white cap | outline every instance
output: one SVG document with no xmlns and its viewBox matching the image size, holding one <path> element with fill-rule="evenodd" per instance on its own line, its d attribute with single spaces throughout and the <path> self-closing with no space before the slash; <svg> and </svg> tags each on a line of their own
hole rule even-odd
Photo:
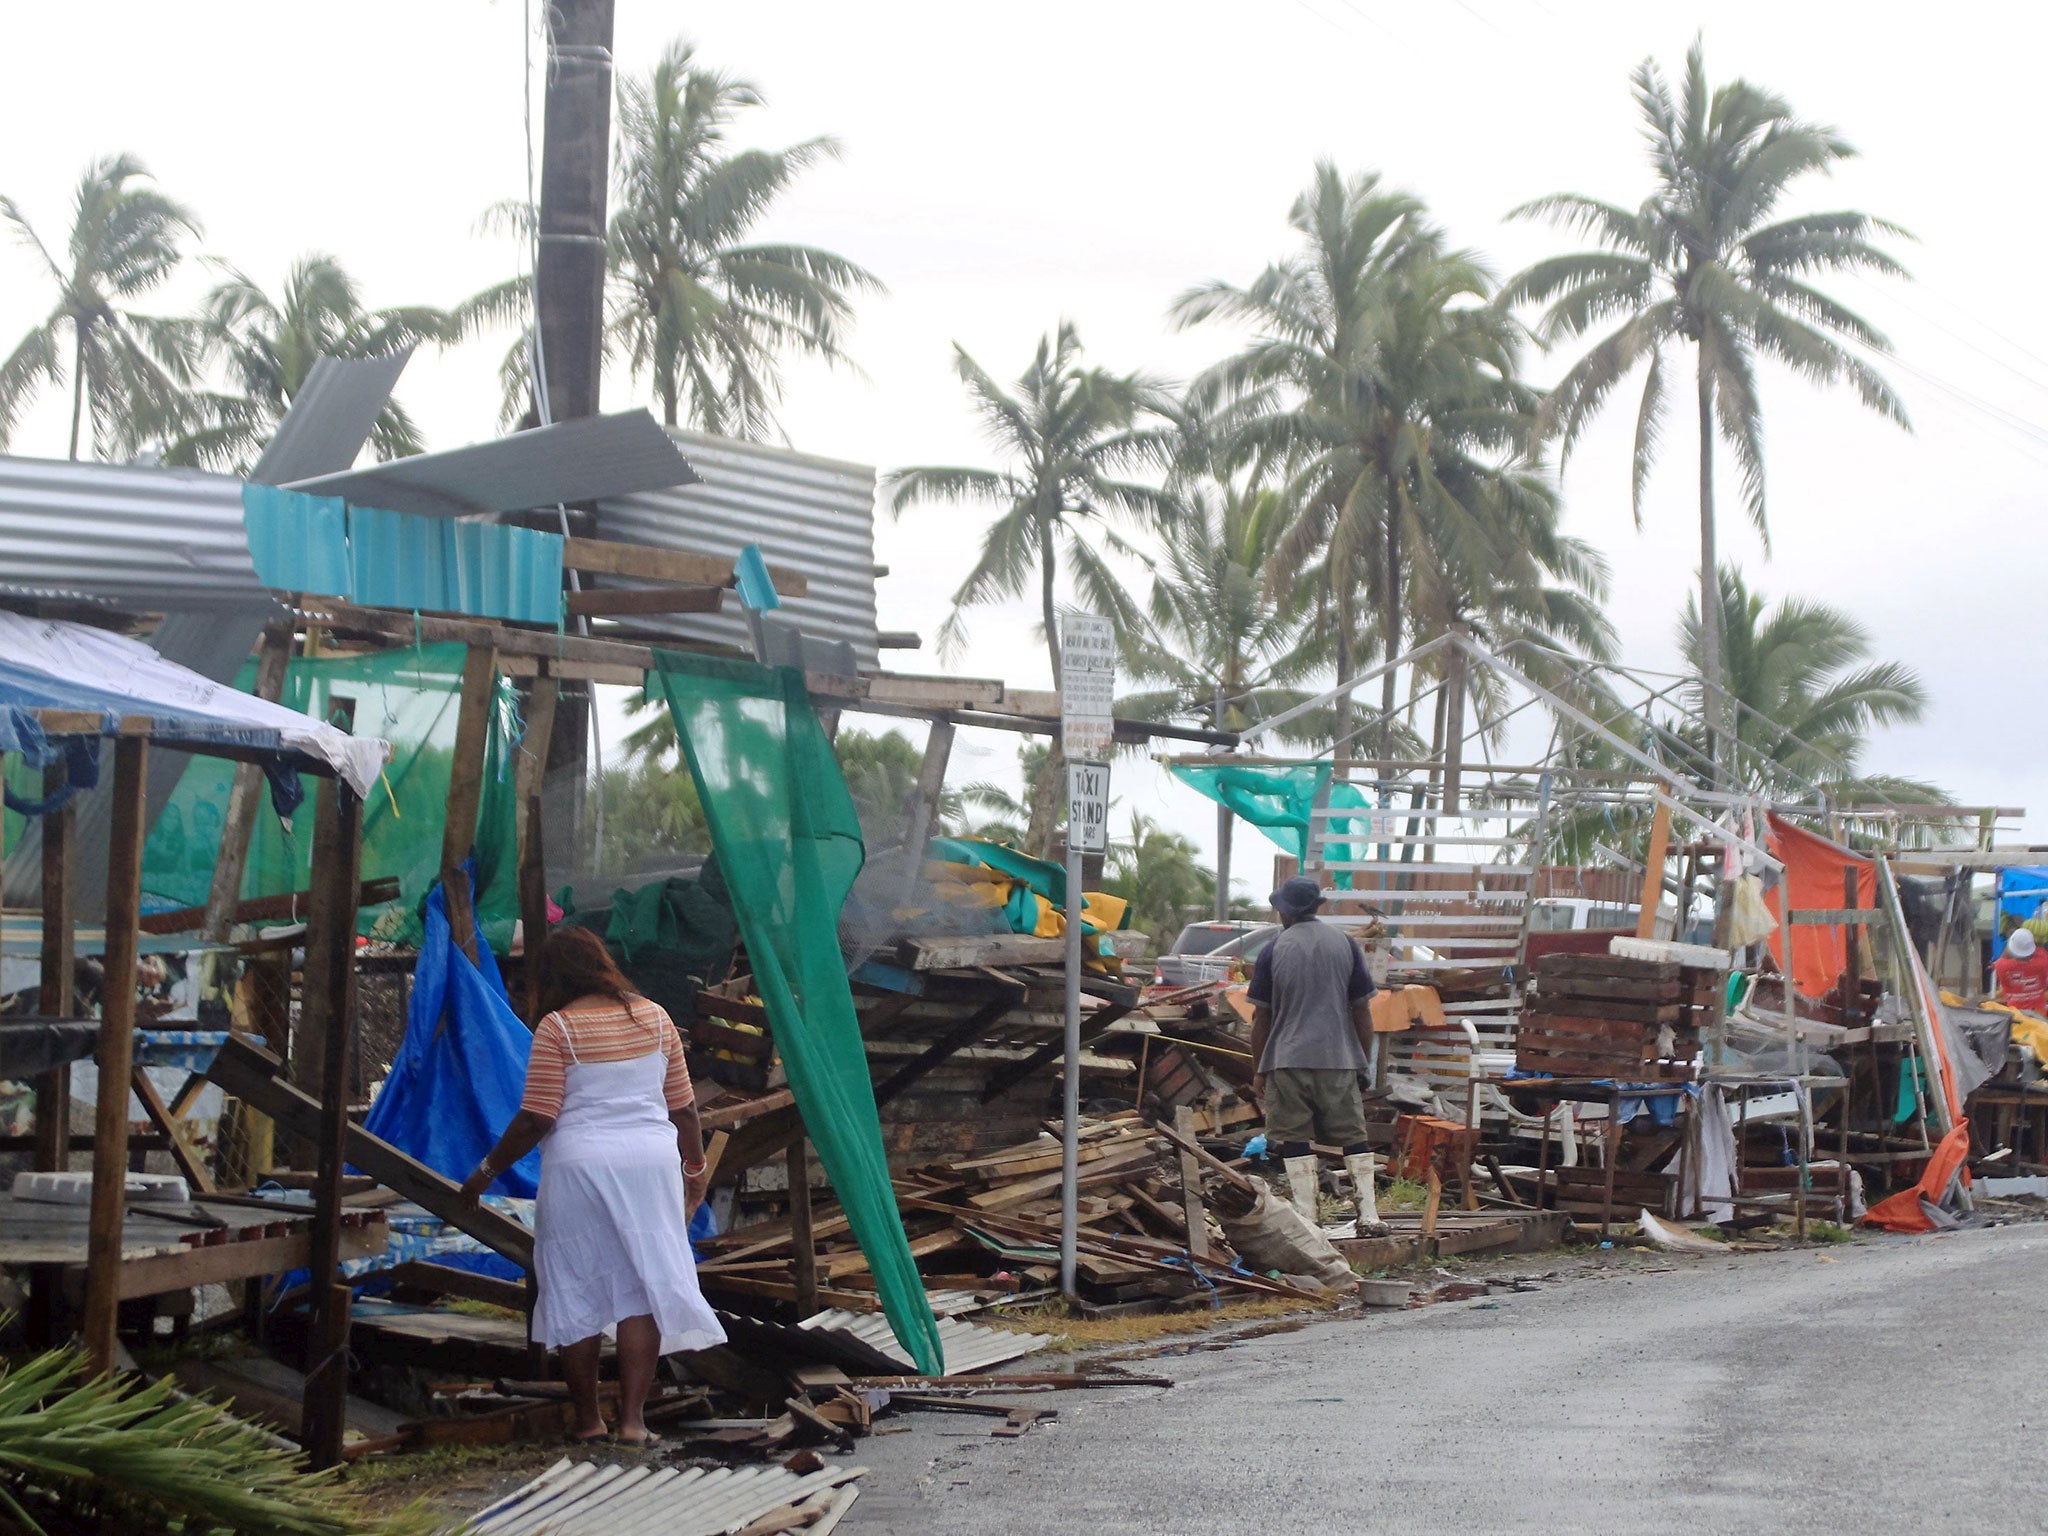
<svg viewBox="0 0 2048 1536">
<path fill-rule="evenodd" d="M 2036 947 L 2036 942 L 2033 934 L 2025 927 L 2014 930 L 2007 938 L 2006 951 L 2015 958 L 2023 960 L 2034 954 Z"/>
</svg>

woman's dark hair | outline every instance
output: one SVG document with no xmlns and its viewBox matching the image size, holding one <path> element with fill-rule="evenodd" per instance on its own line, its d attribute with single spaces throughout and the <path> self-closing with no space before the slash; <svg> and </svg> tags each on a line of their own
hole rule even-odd
<svg viewBox="0 0 2048 1536">
<path fill-rule="evenodd" d="M 558 1011 L 585 996 L 599 995 L 614 997 L 630 1011 L 637 995 L 609 953 L 603 940 L 589 929 L 569 925 L 551 932 L 541 946 L 539 962 L 539 991 L 542 1014 Z"/>
</svg>

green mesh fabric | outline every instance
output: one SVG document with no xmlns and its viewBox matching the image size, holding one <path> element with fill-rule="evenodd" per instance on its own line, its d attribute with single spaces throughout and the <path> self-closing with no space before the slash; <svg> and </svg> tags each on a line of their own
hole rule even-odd
<svg viewBox="0 0 2048 1536">
<path fill-rule="evenodd" d="M 1303 860 L 1314 801 L 1331 779 L 1332 766 L 1324 762 L 1285 767 L 1175 764 L 1169 769 L 1173 776 L 1260 830 L 1283 851 Z M 1340 783 L 1330 787 L 1328 805 L 1334 809 L 1368 809 L 1370 798 L 1351 784 Z M 1370 822 L 1339 817 L 1332 820 L 1332 831 L 1370 833 Z M 1361 856 L 1340 845 L 1328 848 L 1326 857 L 1339 863 Z M 1340 886 L 1350 886 L 1348 874 L 1337 881 Z"/>
<path fill-rule="evenodd" d="M 896 1337 L 922 1372 L 943 1370 L 938 1330 L 905 1236 L 888 1170 L 870 1074 L 838 939 L 839 914 L 865 858 L 855 805 L 797 670 L 657 650 L 646 692 L 665 698 L 696 785 L 760 997 L 805 1126 L 875 1278 L 879 1298 Z"/>
<path fill-rule="evenodd" d="M 362 913 L 363 933 L 414 945 L 420 940 L 419 905 L 437 878 L 459 708 L 464 646 L 445 644 L 360 656 L 296 659 L 289 665 L 281 703 L 308 714 L 324 717 L 334 699 L 354 699 L 356 733 L 384 737 L 394 748 L 382 782 L 364 804 L 363 878 L 399 877 L 401 901 Z M 195 756 L 151 831 L 144 854 L 144 899 L 153 908 L 199 906 L 207 901 L 235 764 Z M 514 690 L 501 678 L 490 724 L 476 842 L 478 915 L 492 948 L 505 951 L 518 913 L 516 871 L 517 830 L 514 773 L 520 724 Z M 310 798 L 289 829 L 262 803 L 251 842 L 242 895 L 247 898 L 306 889 L 310 880 Z M 236 685 L 252 687 L 253 668 L 246 668 Z"/>
</svg>

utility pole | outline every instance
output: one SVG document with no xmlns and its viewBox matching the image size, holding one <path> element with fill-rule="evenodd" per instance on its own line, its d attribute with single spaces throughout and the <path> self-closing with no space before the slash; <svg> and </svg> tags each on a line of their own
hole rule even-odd
<svg viewBox="0 0 2048 1536">
<path fill-rule="evenodd" d="M 542 388 L 536 391 L 536 417 L 547 423 L 597 415 L 601 380 L 610 135 L 613 83 L 614 0 L 548 0 L 546 91 L 536 266 L 536 303 Z M 550 863 L 561 870 L 581 867 L 587 854 L 582 830 L 592 701 L 590 685 L 572 682 L 561 686 L 543 781 L 544 825 Z M 570 531 L 589 533 L 590 506 L 568 508 Z"/>
</svg>

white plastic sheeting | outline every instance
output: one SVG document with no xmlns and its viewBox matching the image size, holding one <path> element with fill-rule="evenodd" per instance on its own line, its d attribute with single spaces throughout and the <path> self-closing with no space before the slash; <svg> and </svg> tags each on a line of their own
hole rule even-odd
<svg viewBox="0 0 2048 1536">
<path fill-rule="evenodd" d="M 143 643 L 91 626 L 0 611 L 0 702 L 46 708 L 96 710 L 113 716 L 136 715 L 152 718 L 172 738 L 269 745 L 296 752 L 327 766 L 361 795 L 368 796 L 389 756 L 389 744 L 380 738 L 353 736 L 275 703 L 261 700 L 169 661 Z"/>
</svg>

